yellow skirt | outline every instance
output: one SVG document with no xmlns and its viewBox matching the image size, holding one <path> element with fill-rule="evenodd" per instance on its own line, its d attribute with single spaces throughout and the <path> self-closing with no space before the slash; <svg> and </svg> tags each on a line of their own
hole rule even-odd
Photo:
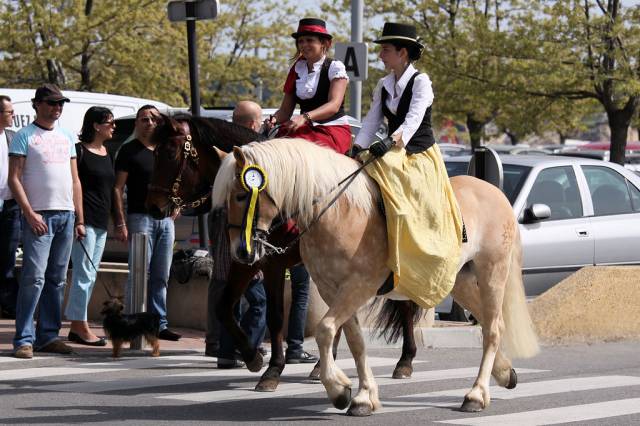
<svg viewBox="0 0 640 426">
<path fill-rule="evenodd" d="M 393 271 L 395 290 L 408 297 L 422 307 L 427 309 L 435 306 L 452 291 L 459 264 L 462 240 L 462 219 L 439 148 L 436 144 L 422 153 L 407 155 L 403 148 L 394 148 L 377 160 L 367 166 L 366 171 L 379 185 L 384 202 L 389 246 L 388 267 Z"/>
</svg>

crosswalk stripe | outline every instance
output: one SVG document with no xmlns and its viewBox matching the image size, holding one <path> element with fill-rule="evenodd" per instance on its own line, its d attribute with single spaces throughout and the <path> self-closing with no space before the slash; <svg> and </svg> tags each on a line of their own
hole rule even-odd
<svg viewBox="0 0 640 426">
<path fill-rule="evenodd" d="M 571 422 L 578 422 L 640 413 L 640 398 L 626 399 L 596 403 L 577 405 L 514 413 L 510 414 L 441 421 L 437 423 L 468 425 L 509 425 L 518 424 L 518 426 L 531 426 L 557 424 Z M 611 424 L 616 423 L 612 420 Z"/>
<path fill-rule="evenodd" d="M 640 377 L 630 376 L 596 376 L 542 381 L 523 383 L 519 383 L 515 389 L 510 390 L 496 386 L 490 386 L 491 401 L 507 400 L 572 392 L 605 389 L 610 388 L 640 385 Z M 441 407 L 456 407 L 460 406 L 466 393 L 471 389 L 469 388 L 456 389 L 399 396 L 389 400 L 382 401 L 383 407 L 379 413 L 403 412 Z M 337 413 L 341 411 L 331 407 L 315 405 L 297 408 L 309 411 L 319 411 L 325 413 Z M 518 373 L 523 373 L 522 369 L 518 369 Z"/>
<path fill-rule="evenodd" d="M 94 393 L 157 387 L 163 387 L 195 383 L 227 381 L 232 377 L 246 382 L 239 385 L 243 388 L 242 395 L 246 396 L 249 389 L 252 393 L 254 387 L 260 376 L 260 373 L 251 373 L 244 369 L 235 369 L 223 370 L 215 368 L 215 358 L 207 358 L 205 362 L 212 365 L 210 370 L 186 373 L 181 373 L 152 377 L 142 377 L 116 380 L 109 378 L 102 380 L 98 377 L 91 381 L 73 383 L 38 386 L 38 390 L 87 393 Z M 112 362 L 113 368 L 108 371 L 116 371 L 116 369 L 170 367 L 163 359 L 173 361 L 171 362 L 193 360 L 202 365 L 203 357 L 193 358 L 176 356 L 171 358 L 162 357 L 158 358 L 117 361 Z M 294 364 L 286 366 L 283 374 L 284 378 L 297 375 L 302 377 L 295 377 L 298 381 L 306 379 L 314 364 Z M 370 363 L 373 367 L 394 366 L 397 360 L 390 358 L 379 358 L 373 357 Z M 349 369 L 355 368 L 353 360 L 344 359 L 336 361 L 342 368 Z M 109 365 L 109 363 L 95 363 L 86 365 Z M 307 382 L 307 386 L 315 386 L 316 382 Z"/>
<path fill-rule="evenodd" d="M 75 375 L 92 374 L 115 371 L 124 369 L 102 368 L 94 368 L 44 367 L 39 368 L 20 369 L 0 371 L 0 381 L 20 380 L 40 378 L 59 376 Z"/>
<path fill-rule="evenodd" d="M 250 387 L 243 386 L 236 388 L 223 390 L 165 395 L 157 398 L 187 401 L 196 403 L 207 402 L 226 402 L 234 400 L 247 399 L 261 399 L 271 397 L 270 393 L 263 393 L 247 392 L 253 390 L 253 386 Z M 471 378 L 477 376 L 477 367 L 456 369 L 414 372 L 411 379 L 404 380 L 401 382 L 396 379 L 391 378 L 391 373 L 376 377 L 376 381 L 379 386 L 391 384 L 408 383 L 412 383 L 443 380 L 457 378 Z M 318 387 L 318 382 L 309 384 L 295 383 L 281 383 L 277 391 L 277 396 L 286 396 L 310 394 L 325 391 L 322 386 Z M 542 372 L 546 370 L 520 369 L 518 372 L 524 374 Z M 357 389 L 357 379 L 352 382 L 352 389 Z M 325 409 L 324 405 L 320 410 Z"/>
<path fill-rule="evenodd" d="M 51 359 L 51 357 L 41 356 L 34 356 L 33 358 L 29 359 L 22 359 L 16 358 L 12 356 L 1 356 L 0 354 L 0 364 L 5 363 L 13 363 L 15 362 L 28 363 L 32 361 L 40 361 L 44 360 Z"/>
</svg>

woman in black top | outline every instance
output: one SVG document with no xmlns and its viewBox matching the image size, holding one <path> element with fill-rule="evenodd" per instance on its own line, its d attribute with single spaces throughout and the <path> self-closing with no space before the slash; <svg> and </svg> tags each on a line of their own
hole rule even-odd
<svg viewBox="0 0 640 426">
<path fill-rule="evenodd" d="M 93 265 L 97 268 L 100 263 L 106 242 L 109 214 L 111 210 L 111 196 L 115 178 L 113 163 L 103 143 L 112 138 L 115 127 L 114 116 L 108 108 L 93 106 L 86 112 L 79 137 L 80 143 L 76 144 L 78 172 L 82 187 L 82 194 L 86 235 L 83 239 L 74 241 L 71 257 L 72 263 L 72 280 L 65 312 L 66 318 L 71 321 L 69 336 L 70 341 L 92 346 L 106 346 L 105 338 L 97 337 L 90 329 L 87 322 L 87 308 L 97 275 Z"/>
</svg>

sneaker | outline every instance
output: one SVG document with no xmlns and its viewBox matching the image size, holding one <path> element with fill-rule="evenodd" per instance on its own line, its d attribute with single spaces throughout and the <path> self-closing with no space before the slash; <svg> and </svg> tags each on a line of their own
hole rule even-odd
<svg viewBox="0 0 640 426">
<path fill-rule="evenodd" d="M 14 353 L 14 357 L 22 359 L 29 359 L 33 358 L 33 350 L 32 345 L 23 345 L 16 349 Z"/>
<path fill-rule="evenodd" d="M 36 352 L 42 352 L 62 354 L 68 355 L 73 353 L 73 347 L 69 346 L 60 340 L 55 340 L 50 343 L 42 348 L 36 349 Z"/>
<path fill-rule="evenodd" d="M 217 361 L 217 368 L 220 369 L 225 369 L 242 368 L 246 365 L 245 364 L 244 362 L 236 359 L 218 358 Z"/>
<path fill-rule="evenodd" d="M 182 337 L 181 335 L 171 331 L 169 329 L 165 329 L 161 331 L 160 330 L 159 336 L 158 334 L 159 339 L 173 341 L 178 341 Z"/>
<path fill-rule="evenodd" d="M 286 364 L 312 363 L 316 363 L 319 359 L 318 357 L 309 353 L 305 351 L 303 351 L 298 354 L 287 355 L 285 360 Z"/>
</svg>

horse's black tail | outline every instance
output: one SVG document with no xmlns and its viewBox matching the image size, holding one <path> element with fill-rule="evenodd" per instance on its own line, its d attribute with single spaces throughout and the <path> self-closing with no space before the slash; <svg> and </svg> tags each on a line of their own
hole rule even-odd
<svg viewBox="0 0 640 426">
<path fill-rule="evenodd" d="M 387 299 L 383 302 L 381 307 L 378 307 L 381 303 L 377 297 L 371 307 L 371 312 L 378 310 L 373 326 L 380 337 L 384 337 L 387 343 L 395 343 L 403 334 L 403 327 L 406 321 L 411 319 L 413 324 L 417 323 L 426 312 L 416 304 L 410 301 L 400 301 Z"/>
</svg>

